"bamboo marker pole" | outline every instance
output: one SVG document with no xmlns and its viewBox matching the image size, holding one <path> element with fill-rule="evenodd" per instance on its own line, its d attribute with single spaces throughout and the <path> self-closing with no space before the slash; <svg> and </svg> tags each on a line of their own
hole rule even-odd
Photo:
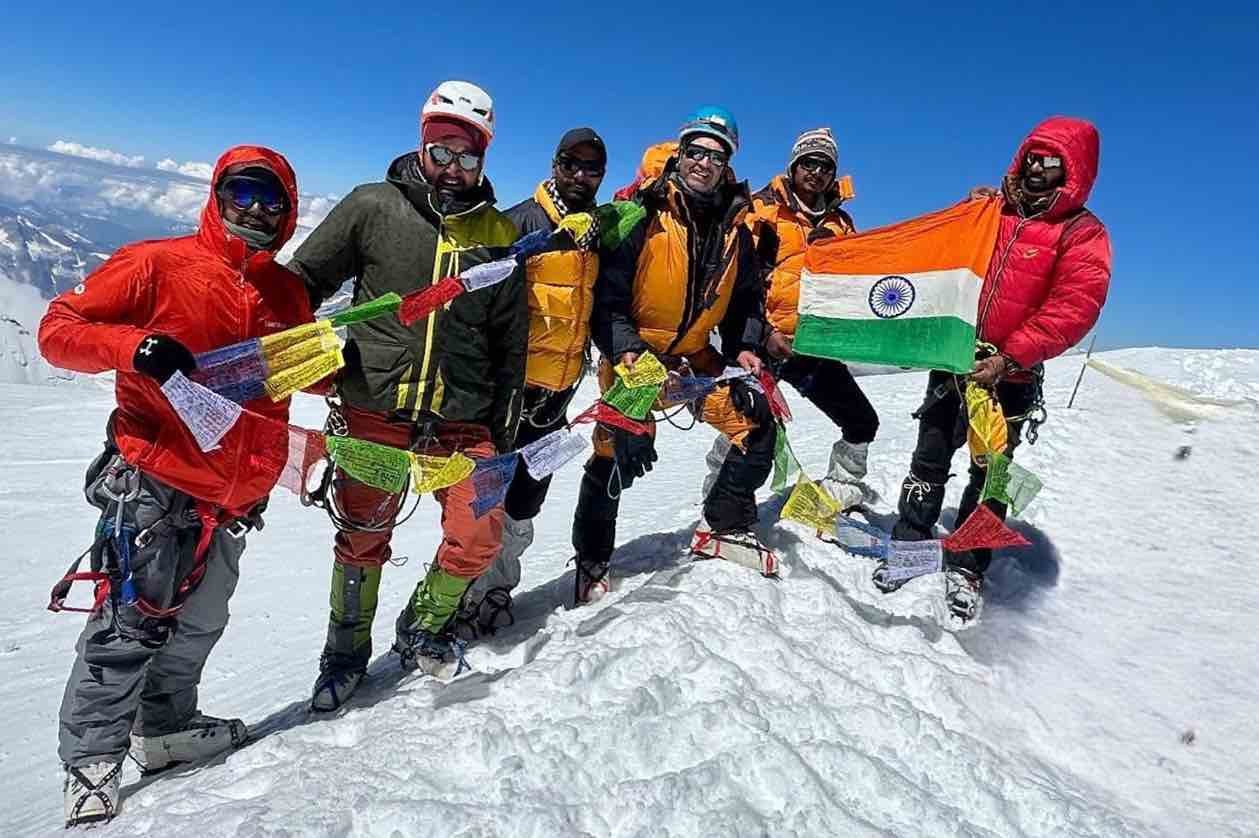
<svg viewBox="0 0 1259 838">
<path fill-rule="evenodd" d="M 1097 338 L 1097 333 L 1095 332 L 1086 352 L 1086 357 L 1082 365 L 1066 409 L 1071 409 L 1072 407 L 1090 357 Z"/>
</svg>

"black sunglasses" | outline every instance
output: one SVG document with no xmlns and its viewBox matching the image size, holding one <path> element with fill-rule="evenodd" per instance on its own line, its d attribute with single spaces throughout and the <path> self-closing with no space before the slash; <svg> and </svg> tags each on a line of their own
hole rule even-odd
<svg viewBox="0 0 1259 838">
<path fill-rule="evenodd" d="M 237 209 L 243 211 L 249 210 L 254 204 L 258 204 L 266 213 L 274 215 L 282 213 L 289 209 L 289 199 L 283 187 L 279 184 L 267 179 L 248 176 L 233 176 L 223 180 L 218 188 L 219 195 Z"/>
<path fill-rule="evenodd" d="M 469 152 L 457 152 L 442 145 L 431 143 L 425 146 L 425 150 L 436 165 L 441 168 L 445 168 L 457 159 L 459 168 L 468 172 L 476 171 L 482 163 L 483 156 Z"/>
<path fill-rule="evenodd" d="M 1061 157 L 1054 155 L 1044 155 L 1029 152 L 1025 158 L 1025 165 L 1029 168 L 1035 165 L 1039 164 L 1043 170 L 1053 169 L 1062 167 L 1062 161 Z"/>
<path fill-rule="evenodd" d="M 829 159 L 817 157 L 807 157 L 798 161 L 796 165 L 808 172 L 818 174 L 833 174 L 837 168 Z"/>
<path fill-rule="evenodd" d="M 704 147 L 696 145 L 689 145 L 683 150 L 683 155 L 689 160 L 695 162 L 707 159 L 714 165 L 718 167 L 725 167 L 728 163 L 730 159 L 730 155 L 723 151 Z"/>
<path fill-rule="evenodd" d="M 590 177 L 602 177 L 606 170 L 605 165 L 596 161 L 583 161 L 565 156 L 555 158 L 556 165 L 568 176 L 576 176 L 580 173 Z"/>
</svg>

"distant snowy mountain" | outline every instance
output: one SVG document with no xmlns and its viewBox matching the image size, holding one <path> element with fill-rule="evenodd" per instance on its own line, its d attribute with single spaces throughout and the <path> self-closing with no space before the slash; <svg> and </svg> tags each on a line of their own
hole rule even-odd
<svg viewBox="0 0 1259 838">
<path fill-rule="evenodd" d="M 31 286 L 47 298 L 75 285 L 108 257 L 112 245 L 92 240 L 78 232 L 72 219 L 29 207 L 20 209 L 0 204 L 0 272 L 18 283 Z"/>
<path fill-rule="evenodd" d="M 71 379 L 73 375 L 57 369 L 46 363 L 40 355 L 36 343 L 35 332 L 47 303 L 35 287 L 14 282 L 3 275 L 0 269 L 0 383 L 44 384 Z"/>
</svg>

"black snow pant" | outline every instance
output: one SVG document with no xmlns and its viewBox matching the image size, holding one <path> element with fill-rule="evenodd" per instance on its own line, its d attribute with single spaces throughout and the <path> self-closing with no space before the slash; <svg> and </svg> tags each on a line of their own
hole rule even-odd
<svg viewBox="0 0 1259 838">
<path fill-rule="evenodd" d="M 575 387 L 556 392 L 534 387 L 527 387 L 525 393 L 525 412 L 517 432 L 515 448 L 520 449 L 567 425 L 567 408 L 573 397 Z M 524 460 L 520 459 L 504 503 L 504 508 L 508 516 L 517 521 L 531 520 L 538 515 L 545 501 L 551 482 L 551 475 L 537 481 L 529 473 Z"/>
<path fill-rule="evenodd" d="M 793 356 L 784 362 L 778 372 L 778 377 L 790 384 L 805 398 L 821 410 L 841 431 L 844 440 L 855 445 L 874 441 L 879 423 L 877 413 L 846 365 L 842 362 L 803 356 Z"/>
<path fill-rule="evenodd" d="M 772 471 L 777 425 L 770 423 L 752 431 L 747 437 L 744 450 L 731 444 L 713 488 L 706 497 L 703 509 L 705 519 L 714 532 L 750 529 L 757 520 L 755 493 L 768 479 Z M 616 525 L 620 500 L 619 486 L 613 478 L 615 459 L 596 455 L 587 462 L 581 482 L 573 526 L 573 543 L 579 563 L 586 565 L 608 562 L 614 550 Z"/>
<path fill-rule="evenodd" d="M 899 516 L 891 534 L 894 539 L 911 541 L 932 539 L 941 511 L 953 456 L 967 441 L 968 418 L 962 393 L 966 385 L 965 379 L 946 372 L 932 371 L 929 376 L 927 397 L 916 415 L 919 419 L 919 433 L 911 464 L 911 471 L 902 488 L 898 508 Z M 996 388 L 996 396 L 1006 417 L 1023 417 L 1035 403 L 1036 383 L 1001 381 Z M 959 505 L 956 526 L 962 525 L 977 507 L 986 478 L 986 468 L 977 465 L 969 458 L 969 480 Z M 947 563 L 983 575 L 991 562 L 991 550 L 979 549 L 960 554 L 946 553 Z M 1017 418 L 1008 423 L 1008 440 L 1005 454 L 1011 457 L 1020 440 L 1025 419 Z M 1007 513 L 1006 505 L 990 498 L 984 504 L 1004 521 Z"/>
<path fill-rule="evenodd" d="M 90 616 L 79 638 L 75 658 L 60 708 L 59 755 L 63 763 L 74 767 L 97 762 L 120 762 L 126 755 L 133 730 L 143 736 L 158 736 L 181 730 L 197 711 L 198 686 L 205 662 L 228 622 L 228 603 L 239 579 L 239 559 L 246 546 L 242 531 L 219 526 L 210 539 L 204 575 L 174 616 L 162 618 L 144 615 L 135 606 L 122 603 L 117 583 L 99 613 Z M 194 499 L 147 475 L 140 474 L 137 497 L 123 504 L 123 525 L 141 534 L 131 556 L 132 579 L 138 595 L 156 608 L 168 608 L 174 601 L 179 587 L 191 568 L 202 525 L 190 513 L 196 505 Z M 101 526 L 112 529 L 117 503 L 104 494 L 111 465 L 120 473 L 130 470 L 117 454 L 107 450 L 89 469 L 86 491 L 89 502 L 103 510 Z"/>
</svg>

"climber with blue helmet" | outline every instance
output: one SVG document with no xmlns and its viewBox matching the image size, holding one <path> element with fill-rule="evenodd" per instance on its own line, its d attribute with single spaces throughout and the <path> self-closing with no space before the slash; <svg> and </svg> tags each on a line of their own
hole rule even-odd
<svg viewBox="0 0 1259 838">
<path fill-rule="evenodd" d="M 717 376 L 730 364 L 754 374 L 761 372 L 758 354 L 766 335 L 762 287 L 754 264 L 751 235 L 743 220 L 751 203 L 747 185 L 736 181 L 730 161 L 740 146 L 737 123 L 727 110 L 706 106 L 689 115 L 679 130 L 677 148 L 658 172 L 645 172 L 632 197 L 646 212 L 636 227 L 601 260 L 592 327 L 593 339 L 601 354 L 599 380 L 605 390 L 615 382 L 614 364 L 632 366 L 641 354 L 650 351 L 674 374 Z M 712 425 L 732 441 L 719 476 L 704 502 L 704 517 L 696 531 L 691 552 L 703 558 L 724 558 L 773 575 L 777 561 L 751 530 L 756 521 L 755 491 L 770 477 L 776 432 L 764 394 L 736 378 L 691 403 L 695 417 Z M 607 573 L 614 546 L 620 493 L 651 469 L 656 457 L 653 432 L 642 436 L 597 424 L 594 455 L 586 465 L 574 520 L 573 537 L 577 556 L 576 599 L 579 604 L 597 599 L 608 590 Z M 721 332 L 721 351 L 709 344 L 713 330 Z"/>
</svg>

